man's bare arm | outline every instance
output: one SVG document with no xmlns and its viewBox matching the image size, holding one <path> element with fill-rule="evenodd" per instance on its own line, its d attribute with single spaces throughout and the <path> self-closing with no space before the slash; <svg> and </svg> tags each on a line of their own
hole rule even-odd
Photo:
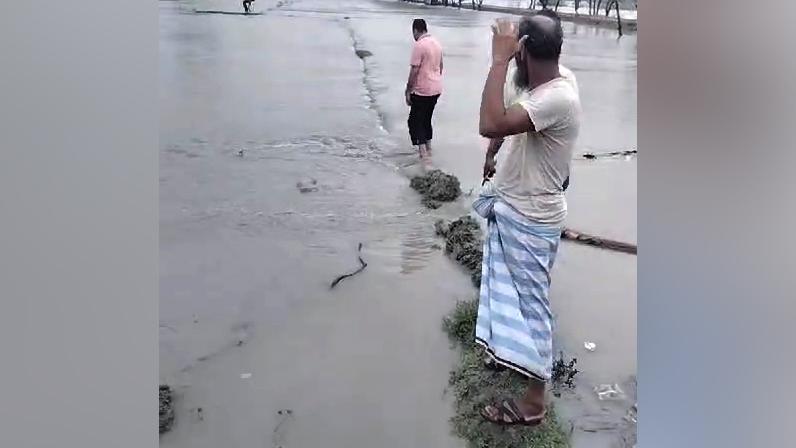
<svg viewBox="0 0 796 448">
<path fill-rule="evenodd" d="M 487 150 L 487 158 L 494 158 L 497 154 L 504 141 L 504 138 L 491 138 Z"/>
<path fill-rule="evenodd" d="M 501 138 L 512 135 L 533 131 L 533 124 L 527 112 L 521 106 L 513 106 L 507 109 L 504 106 L 504 88 L 509 62 L 503 63 L 494 63 L 490 69 L 483 91 L 480 109 L 479 134 L 488 138 Z"/>
<path fill-rule="evenodd" d="M 496 170 L 495 165 L 495 157 L 504 142 L 504 138 L 491 138 L 487 150 L 483 171 L 483 178 L 486 179 L 490 178 L 494 175 Z"/>
</svg>

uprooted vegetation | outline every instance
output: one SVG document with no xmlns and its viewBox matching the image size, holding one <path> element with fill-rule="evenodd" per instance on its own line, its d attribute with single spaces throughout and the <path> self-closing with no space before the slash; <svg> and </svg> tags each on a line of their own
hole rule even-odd
<svg viewBox="0 0 796 448">
<path fill-rule="evenodd" d="M 423 197 L 422 201 L 425 206 L 432 209 L 440 208 L 442 202 L 450 202 L 458 198 L 461 194 L 460 183 L 456 177 L 445 173 L 439 170 L 432 170 L 425 174 L 413 177 L 410 183 L 411 187 L 420 193 Z"/>
<path fill-rule="evenodd" d="M 438 235 L 445 238 L 445 252 L 462 265 L 469 273 L 474 286 L 479 287 L 481 280 L 481 268 L 483 256 L 483 241 L 481 235 L 481 229 L 478 223 L 470 216 L 464 216 L 449 223 L 439 219 L 435 224 L 435 230 Z"/>
</svg>

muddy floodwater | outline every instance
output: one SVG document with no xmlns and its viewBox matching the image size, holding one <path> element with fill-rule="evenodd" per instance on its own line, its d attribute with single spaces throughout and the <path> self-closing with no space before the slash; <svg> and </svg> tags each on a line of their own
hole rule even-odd
<svg viewBox="0 0 796 448">
<path fill-rule="evenodd" d="M 195 13 L 199 11 L 242 12 L 240 2 L 230 0 L 160 1 L 160 379 L 173 387 L 176 410 L 173 429 L 159 438 L 162 447 L 463 447 L 466 443 L 450 435 L 451 400 L 446 393 L 448 374 L 457 358 L 439 325 L 456 301 L 476 295 L 468 275 L 444 255 L 432 224 L 439 218 L 454 219 L 469 211 L 468 192 L 479 185 L 485 142 L 477 135 L 478 105 L 489 62 L 489 24 L 495 14 L 376 0 L 256 0 L 252 8 L 261 15 Z M 552 305 L 558 317 L 556 344 L 578 360 L 577 390 L 559 399 L 560 414 L 574 427 L 574 446 L 613 446 L 623 414 L 634 401 L 633 379 L 636 369 L 636 257 L 563 242 L 553 275 Z M 563 63 L 577 74 L 585 117 L 577 153 L 636 149 L 636 34 L 617 39 L 616 30 L 566 23 Z M 463 196 L 430 211 L 408 184 L 411 176 L 422 170 L 409 144 L 403 95 L 412 40 L 410 29 L 414 17 L 425 17 L 445 50 L 445 90 L 436 109 L 433 166 L 458 176 Z M 575 160 L 569 191 L 569 226 L 579 231 L 636 243 L 636 158 Z M 619 383 L 628 396 L 618 401 L 599 401 L 592 389 L 602 383 Z M 330 288 L 331 280 L 359 268 L 358 245 L 368 268 Z M 584 350 L 585 340 L 597 344 L 594 352 Z"/>
</svg>

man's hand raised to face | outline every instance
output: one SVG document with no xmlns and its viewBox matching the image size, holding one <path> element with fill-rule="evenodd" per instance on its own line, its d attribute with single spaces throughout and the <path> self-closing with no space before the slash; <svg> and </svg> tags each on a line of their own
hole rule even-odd
<svg viewBox="0 0 796 448">
<path fill-rule="evenodd" d="M 520 50 L 522 44 L 527 36 L 525 36 L 521 39 L 518 39 L 518 28 L 516 24 L 508 19 L 498 19 L 492 26 L 493 33 L 492 40 L 492 60 L 493 64 L 508 64 Z"/>
</svg>

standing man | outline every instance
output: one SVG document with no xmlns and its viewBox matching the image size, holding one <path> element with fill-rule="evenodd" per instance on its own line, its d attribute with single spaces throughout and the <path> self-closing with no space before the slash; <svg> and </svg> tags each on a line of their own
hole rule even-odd
<svg viewBox="0 0 796 448">
<path fill-rule="evenodd" d="M 442 81 L 443 63 L 442 48 L 439 42 L 428 33 L 426 22 L 422 19 L 414 19 L 412 29 L 415 42 L 412 52 L 410 62 L 411 66 L 405 92 L 406 103 L 410 108 L 408 123 L 410 137 L 413 145 L 418 147 L 418 151 L 421 158 L 430 157 L 431 149 L 430 142 L 433 136 L 432 117 L 436 103 L 442 92 Z"/>
<path fill-rule="evenodd" d="M 486 348 L 486 365 L 495 368 L 509 368 L 530 378 L 525 396 L 509 399 L 486 407 L 481 411 L 484 418 L 496 424 L 509 425 L 538 425 L 545 417 L 545 384 L 551 377 L 553 359 L 552 336 L 552 314 L 548 297 L 553 266 L 567 209 L 563 189 L 568 178 L 574 145 L 579 131 L 581 110 L 578 89 L 574 75 L 558 63 L 564 36 L 559 18 L 554 12 L 546 10 L 520 20 L 519 26 L 503 19 L 493 26 L 492 63 L 482 95 L 479 129 L 481 135 L 491 139 L 484 167 L 484 177 L 494 176 L 493 183 L 497 198 L 488 219 L 488 233 L 485 244 L 476 332 L 476 341 Z M 494 159 L 505 137 L 507 142 L 496 167 Z"/>
</svg>

